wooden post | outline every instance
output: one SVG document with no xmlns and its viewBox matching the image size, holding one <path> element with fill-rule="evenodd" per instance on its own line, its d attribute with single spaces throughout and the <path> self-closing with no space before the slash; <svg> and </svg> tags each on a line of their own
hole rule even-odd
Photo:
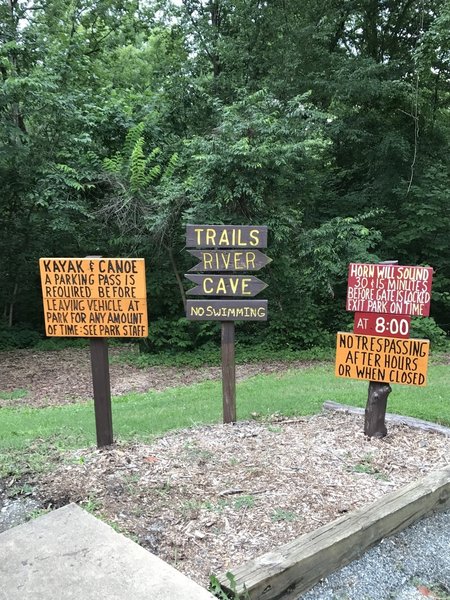
<svg viewBox="0 0 450 600">
<path fill-rule="evenodd" d="M 232 423 L 236 422 L 236 397 L 235 374 L 235 325 L 234 321 L 221 321 L 221 342 L 222 364 L 222 378 L 223 400 L 223 423 Z"/>
<path fill-rule="evenodd" d="M 113 443 L 112 414 L 111 403 L 110 382 L 107 338 L 90 338 L 90 351 L 94 398 L 97 443 L 97 447 L 103 447 Z"/>
<path fill-rule="evenodd" d="M 369 382 L 368 397 L 365 412 L 364 434 L 370 437 L 380 438 L 387 436 L 387 428 L 385 422 L 386 409 L 388 396 L 392 390 L 389 384 L 384 382 Z"/>
<path fill-rule="evenodd" d="M 371 437 L 381 438 L 387 436 L 387 428 L 385 422 L 388 395 L 391 393 L 392 389 L 388 383 L 382 382 L 375 382 L 369 381 L 368 398 L 365 411 L 364 434 Z M 394 265 L 398 265 L 398 260 L 388 260 L 380 262 L 380 264 Z"/>
</svg>

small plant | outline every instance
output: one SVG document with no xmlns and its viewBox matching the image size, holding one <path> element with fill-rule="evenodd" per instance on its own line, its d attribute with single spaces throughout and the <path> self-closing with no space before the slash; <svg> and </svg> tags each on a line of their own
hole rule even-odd
<svg viewBox="0 0 450 600">
<path fill-rule="evenodd" d="M 193 499 L 193 500 L 184 501 L 180 507 L 180 511 L 184 518 L 191 518 L 198 513 L 203 506 L 203 504 L 197 500 Z"/>
<path fill-rule="evenodd" d="M 33 490 L 32 486 L 26 483 L 22 485 L 17 485 L 13 486 L 9 489 L 7 494 L 9 498 L 13 498 L 18 496 L 22 496 L 31 495 L 33 491 Z"/>
<path fill-rule="evenodd" d="M 234 508 L 238 510 L 242 508 L 251 508 L 255 505 L 255 500 L 254 496 L 250 495 L 242 495 L 234 501 Z"/>
<path fill-rule="evenodd" d="M 37 508 L 28 513 L 27 517 L 26 517 L 28 521 L 30 521 L 40 517 L 50 512 L 52 510 L 49 508 Z"/>
<path fill-rule="evenodd" d="M 101 504 L 100 500 L 90 495 L 87 500 L 82 502 L 81 505 L 85 510 L 93 514 L 97 512 L 100 508 Z"/>
<path fill-rule="evenodd" d="M 437 600 L 450 600 L 450 590 L 446 587 L 441 584 L 437 585 L 433 585 L 429 588 L 436 599 Z"/>
<path fill-rule="evenodd" d="M 229 588 L 229 592 L 225 592 L 220 583 L 218 579 L 214 574 L 210 576 L 209 586 L 209 590 L 214 596 L 220 600 L 250 600 L 250 597 L 244 585 L 244 593 L 238 594 L 236 589 L 237 587 L 235 576 L 229 571 L 226 573 L 226 577 L 229 583 L 226 588 Z"/>
<path fill-rule="evenodd" d="M 185 442 L 184 447 L 189 455 L 193 458 L 204 461 L 208 460 L 214 456 L 214 453 L 208 450 L 203 449 L 198 447 L 196 441 L 189 440 Z"/>
<path fill-rule="evenodd" d="M 222 513 L 224 509 L 228 506 L 229 506 L 229 502 L 226 499 L 220 498 L 216 504 L 212 503 L 208 501 L 204 503 L 203 503 L 201 507 L 207 510 L 218 513 Z"/>
<path fill-rule="evenodd" d="M 163 497 L 167 496 L 170 492 L 172 487 L 169 481 L 168 481 L 155 488 L 154 491 L 157 495 Z"/>
<path fill-rule="evenodd" d="M 427 596 L 435 600 L 450 600 L 450 590 L 443 584 L 441 582 L 437 584 L 431 583 L 425 583 L 417 578 L 413 578 L 411 583 L 423 596 Z"/>
<path fill-rule="evenodd" d="M 372 475 L 377 479 L 386 481 L 389 479 L 387 475 L 379 471 L 377 467 L 373 465 L 373 456 L 369 453 L 365 454 L 360 462 L 348 468 L 355 473 L 363 473 L 367 474 Z"/>
<path fill-rule="evenodd" d="M 362 473 L 374 475 L 377 472 L 372 465 L 369 464 L 364 462 L 363 462 L 355 464 L 352 468 L 352 471 L 356 473 Z"/>
<path fill-rule="evenodd" d="M 297 519 L 297 515 L 293 512 L 281 509 L 276 509 L 271 515 L 271 520 L 274 522 L 284 521 L 291 522 Z"/>
<path fill-rule="evenodd" d="M 282 428 L 279 426 L 272 425 L 268 425 L 267 427 L 268 431 L 275 433 L 280 433 L 282 432 Z"/>
<path fill-rule="evenodd" d="M 16 390 L 8 391 L 0 391 L 0 400 L 10 401 L 26 397 L 29 393 L 28 390 L 22 389 L 14 389 Z"/>
<path fill-rule="evenodd" d="M 389 481 L 389 478 L 387 474 L 380 472 L 378 472 L 374 474 L 375 479 L 382 481 Z"/>
</svg>

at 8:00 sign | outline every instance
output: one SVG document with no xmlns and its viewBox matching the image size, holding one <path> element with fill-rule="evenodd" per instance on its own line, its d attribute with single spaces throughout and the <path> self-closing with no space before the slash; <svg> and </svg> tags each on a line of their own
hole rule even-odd
<svg viewBox="0 0 450 600">
<path fill-rule="evenodd" d="M 410 324 L 411 317 L 403 315 L 396 315 L 373 313 L 355 313 L 354 328 L 354 334 L 375 335 L 387 337 L 409 338 Z"/>
</svg>

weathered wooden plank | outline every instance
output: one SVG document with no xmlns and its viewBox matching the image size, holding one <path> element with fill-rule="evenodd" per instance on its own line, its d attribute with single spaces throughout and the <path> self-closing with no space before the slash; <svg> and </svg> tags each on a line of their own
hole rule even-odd
<svg viewBox="0 0 450 600">
<path fill-rule="evenodd" d="M 266 248 L 267 246 L 267 226 L 218 225 L 186 225 L 186 248 Z"/>
<path fill-rule="evenodd" d="M 221 299 L 219 300 L 187 300 L 186 305 L 186 316 L 188 320 L 214 321 L 266 321 L 268 316 L 268 301 L 251 299 L 245 300 Z"/>
<path fill-rule="evenodd" d="M 257 271 L 273 261 L 268 256 L 256 249 L 250 250 L 214 250 L 204 249 L 202 250 L 187 250 L 191 255 L 199 259 L 201 262 L 189 269 L 189 272 L 203 272 L 226 271 Z"/>
<path fill-rule="evenodd" d="M 251 297 L 255 296 L 268 286 L 257 277 L 250 275 L 226 275 L 204 274 L 186 274 L 185 277 L 197 285 L 186 292 L 189 295 L 223 296 L 229 296 L 238 297 L 242 296 Z"/>
<path fill-rule="evenodd" d="M 433 510 L 450 506 L 450 467 L 433 473 L 395 492 L 384 496 L 366 508 L 359 509 L 312 532 L 304 535 L 235 569 L 230 569 L 235 578 L 237 594 L 246 592 L 251 600 L 292 600 L 303 593 L 328 574 L 357 558 L 367 549 L 385 537 L 392 535 L 402 530 Z M 226 574 L 221 574 L 218 578 L 223 588 L 228 591 Z"/>
<path fill-rule="evenodd" d="M 385 421 L 388 423 L 410 426 L 408 427 L 441 434 L 450 437 L 450 428 L 423 420 L 411 417 L 388 413 L 385 416 Z M 365 410 L 361 408 L 349 406 L 331 401 L 328 401 L 323 404 L 323 409 L 338 412 L 343 412 L 348 414 L 361 415 L 365 415 Z"/>
</svg>

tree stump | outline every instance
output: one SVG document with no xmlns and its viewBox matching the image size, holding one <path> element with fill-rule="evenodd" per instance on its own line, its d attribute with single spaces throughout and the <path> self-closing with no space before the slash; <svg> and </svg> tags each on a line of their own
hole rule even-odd
<svg viewBox="0 0 450 600">
<path fill-rule="evenodd" d="M 370 437 L 375 437 L 379 438 L 387 436 L 387 430 L 385 422 L 386 409 L 388 396 L 392 390 L 389 384 L 384 382 L 369 382 L 368 397 L 365 412 L 364 434 Z"/>
</svg>

